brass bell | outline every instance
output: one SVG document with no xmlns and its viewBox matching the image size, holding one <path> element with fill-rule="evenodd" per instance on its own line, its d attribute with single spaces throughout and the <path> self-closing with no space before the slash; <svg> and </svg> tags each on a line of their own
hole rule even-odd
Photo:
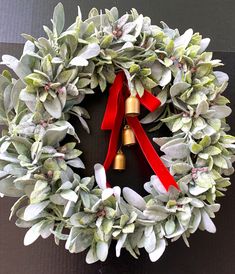
<svg viewBox="0 0 235 274">
<path fill-rule="evenodd" d="M 120 170 L 120 171 L 125 169 L 126 165 L 126 158 L 122 151 L 120 150 L 119 150 L 116 155 L 114 159 L 113 168 L 115 170 Z"/>
<path fill-rule="evenodd" d="M 136 143 L 135 136 L 133 131 L 129 125 L 125 125 L 125 126 L 122 132 L 122 142 L 124 146 L 130 146 L 135 144 Z"/>
<path fill-rule="evenodd" d="M 127 98 L 125 102 L 125 112 L 126 116 L 134 117 L 139 115 L 140 113 L 140 103 L 138 98 L 134 96 L 131 96 Z"/>
</svg>

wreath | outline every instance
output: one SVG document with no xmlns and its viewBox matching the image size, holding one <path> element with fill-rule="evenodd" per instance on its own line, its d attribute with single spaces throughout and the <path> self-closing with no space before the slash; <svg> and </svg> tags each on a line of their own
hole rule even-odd
<svg viewBox="0 0 235 274">
<path fill-rule="evenodd" d="M 76 21 L 64 32 L 64 13 L 63 6 L 60 2 L 55 8 L 52 21 L 53 28 L 43 27 L 48 37 L 36 39 L 29 35 L 23 34 L 27 41 L 20 59 L 4 54 L 1 62 L 14 71 L 18 79 L 13 78 L 9 71 L 4 70 L 0 78 L 0 122 L 3 127 L 0 142 L 0 192 L 5 196 L 20 198 L 12 205 L 10 217 L 17 215 L 16 226 L 28 229 L 24 239 L 24 245 L 31 245 L 38 237 L 47 238 L 53 233 L 56 245 L 65 240 L 65 248 L 74 254 L 89 249 L 86 258 L 87 263 L 106 260 L 111 240 L 116 240 L 116 257 L 120 256 L 121 249 L 125 247 L 136 259 L 139 254 L 139 249 L 143 248 L 148 252 L 151 261 L 157 261 L 162 255 L 169 240 L 174 241 L 180 238 L 189 246 L 188 237 L 198 229 L 214 233 L 216 229 L 212 219 L 221 206 L 215 200 L 223 195 L 230 183 L 228 176 L 233 173 L 232 163 L 234 158 L 235 138 L 226 133 L 230 128 L 226 121 L 232 110 L 227 106 L 229 100 L 222 95 L 227 86 L 228 76 L 224 73 L 213 69 L 222 65 L 221 60 L 212 60 L 212 53 L 205 51 L 210 41 L 190 29 L 180 36 L 178 29 L 172 29 L 162 22 L 162 28 L 151 24 L 150 18 L 145 17 L 134 9 L 120 17 L 115 7 L 102 13 L 94 8 L 89 12 L 88 18 L 83 21 L 79 6 Z M 108 152 L 105 162 L 94 166 L 94 176 L 81 178 L 78 170 L 85 167 L 80 157 L 82 152 L 78 149 L 79 138 L 68 119 L 74 114 L 88 132 L 88 111 L 81 106 L 85 96 L 92 96 L 96 87 L 103 91 L 107 90 L 107 85 L 111 85 L 108 96 L 108 102 L 102 125 L 102 130 L 111 130 Z M 119 186 L 112 187 L 112 182 L 107 183 L 105 170 L 114 162 L 114 168 L 121 170 L 125 165 L 125 156 L 119 146 L 119 133 L 125 120 L 122 145 L 129 145 L 138 142 L 154 173 L 144 187 L 148 195 L 143 197 L 127 186 L 121 191 Z M 151 131 L 156 131 L 164 124 L 171 130 L 171 136 L 153 139 L 163 153 L 162 157 L 158 156 L 140 124 L 152 124 Z M 140 122 L 137 117 L 141 104 L 150 111 Z M 67 142 L 67 135 L 72 135 L 73 141 Z"/>
</svg>

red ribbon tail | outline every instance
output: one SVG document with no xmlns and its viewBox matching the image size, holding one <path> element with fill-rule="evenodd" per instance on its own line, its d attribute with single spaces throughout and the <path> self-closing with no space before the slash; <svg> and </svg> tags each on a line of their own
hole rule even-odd
<svg viewBox="0 0 235 274">
<path fill-rule="evenodd" d="M 103 165 L 106 170 L 108 170 L 111 165 L 116 154 L 118 149 L 118 145 L 119 135 L 123 119 L 124 115 L 124 98 L 121 96 L 120 95 L 119 102 L 119 114 L 116 116 L 114 125 L 112 129 L 110 138 L 109 143 L 108 150 L 106 156 L 106 158 Z"/>
<path fill-rule="evenodd" d="M 173 186 L 179 189 L 179 188 L 173 177 L 170 173 L 168 169 L 167 169 L 155 150 L 141 125 L 137 117 L 127 117 L 127 121 L 129 125 L 132 129 L 140 146 L 142 151 L 146 158 L 149 164 L 155 173 L 159 178 L 161 182 L 167 191 L 168 191 L 169 187 Z"/>
<path fill-rule="evenodd" d="M 111 134 L 109 142 L 108 149 L 106 156 L 106 158 L 103 165 L 106 170 L 108 170 L 111 165 L 114 158 L 117 152 L 118 146 L 119 134 L 121 127 L 124 115 L 124 108 L 125 108 L 124 104 L 123 85 L 124 80 L 124 76 L 123 72 L 121 72 L 117 74 L 114 82 L 110 89 L 108 101 L 106 108 L 105 114 L 102 122 L 101 129 L 104 130 L 111 130 Z"/>
</svg>

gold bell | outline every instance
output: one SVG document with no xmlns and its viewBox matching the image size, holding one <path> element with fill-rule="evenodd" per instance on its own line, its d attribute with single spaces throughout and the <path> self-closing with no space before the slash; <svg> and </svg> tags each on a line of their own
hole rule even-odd
<svg viewBox="0 0 235 274">
<path fill-rule="evenodd" d="M 116 155 L 114 159 L 113 168 L 113 169 L 117 170 L 121 170 L 120 171 L 125 169 L 126 165 L 126 160 L 125 156 L 121 150 L 119 150 Z"/>
<path fill-rule="evenodd" d="M 134 117 L 139 115 L 140 113 L 140 103 L 138 98 L 134 96 L 131 96 L 127 98 L 125 102 L 125 112 L 126 116 Z"/>
<path fill-rule="evenodd" d="M 133 131 L 130 127 L 129 125 L 125 125 L 125 126 L 122 132 L 122 142 L 124 146 L 130 146 L 135 144 L 136 143 L 135 136 Z"/>
</svg>

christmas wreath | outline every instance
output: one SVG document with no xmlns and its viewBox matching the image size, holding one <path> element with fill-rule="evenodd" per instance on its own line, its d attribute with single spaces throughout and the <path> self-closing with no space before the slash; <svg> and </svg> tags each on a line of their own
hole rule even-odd
<svg viewBox="0 0 235 274">
<path fill-rule="evenodd" d="M 43 27 L 48 37 L 36 39 L 29 35 L 23 34 L 27 41 L 20 59 L 4 54 L 1 62 L 15 72 L 19 79 L 13 78 L 9 71 L 5 70 L 0 77 L 0 120 L 2 127 L 2 136 L 0 140 L 0 192 L 5 196 L 20 198 L 12 205 L 10 217 L 17 215 L 16 226 L 28 229 L 24 239 L 24 245 L 32 244 L 39 236 L 46 238 L 53 234 L 56 244 L 65 240 L 65 248 L 74 254 L 89 249 L 86 258 L 87 263 L 106 260 L 111 240 L 116 240 L 116 255 L 120 257 L 120 250 L 125 247 L 136 259 L 140 248 L 144 248 L 148 253 L 151 261 L 157 261 L 162 255 L 169 240 L 174 241 L 180 238 L 189 246 L 188 237 L 198 229 L 214 233 L 216 229 L 212 219 L 221 206 L 215 200 L 223 195 L 230 183 L 228 176 L 233 173 L 232 163 L 234 158 L 235 138 L 226 133 L 229 129 L 226 118 L 231 112 L 228 99 L 222 95 L 227 86 L 228 76 L 224 73 L 213 69 L 222 65 L 221 60 L 212 60 L 212 53 L 205 51 L 210 41 L 189 29 L 182 35 L 162 22 L 162 28 L 151 24 L 150 18 L 145 17 L 134 9 L 120 17 L 117 8 L 107 9 L 103 13 L 94 8 L 89 12 L 88 19 L 83 20 L 79 7 L 76 21 L 64 32 L 64 13 L 61 2 L 55 8 L 52 21 L 53 28 Z M 89 134 L 88 111 L 81 105 L 85 96 L 92 96 L 96 87 L 103 92 L 108 92 L 108 101 L 101 129 L 111 131 L 108 153 L 103 165 L 97 163 L 94 167 L 94 176 L 81 178 L 78 169 L 85 168 L 79 148 L 79 139 L 69 119 L 74 114 Z M 122 151 L 122 145 L 132 145 L 137 141 L 154 174 L 144 186 L 147 194 L 144 198 L 128 187 L 122 190 L 111 182 L 107 183 L 105 170 L 113 163 L 114 169 L 121 170 L 125 165 L 125 157 Z M 164 123 L 171 132 L 170 136 L 153 139 L 163 153 L 160 158 L 156 152 L 140 124 L 153 124 L 151 131 L 157 131 Z M 141 104 L 150 111 L 140 122 L 137 117 Z M 123 124 L 123 139 L 119 148 L 119 134 Z M 67 143 L 67 135 L 72 135 Z"/>
</svg>

